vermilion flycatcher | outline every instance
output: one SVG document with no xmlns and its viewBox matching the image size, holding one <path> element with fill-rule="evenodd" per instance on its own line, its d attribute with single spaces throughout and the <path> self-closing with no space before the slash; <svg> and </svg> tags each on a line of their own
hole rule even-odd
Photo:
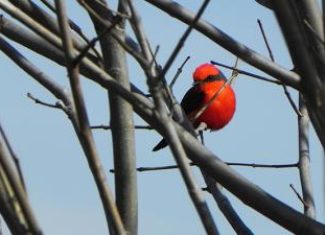
<svg viewBox="0 0 325 235">
<path fill-rule="evenodd" d="M 235 112 L 236 106 L 236 101 L 235 94 L 223 73 L 215 66 L 207 63 L 208 64 L 203 64 L 196 68 L 193 74 L 194 86 L 187 91 L 181 102 L 181 105 L 185 113 L 192 122 L 194 127 L 198 127 L 200 123 L 205 123 L 207 127 L 212 130 L 218 130 L 224 127 L 232 118 Z M 156 151 L 167 146 L 167 141 L 164 139 L 156 145 L 152 151 Z"/>
</svg>

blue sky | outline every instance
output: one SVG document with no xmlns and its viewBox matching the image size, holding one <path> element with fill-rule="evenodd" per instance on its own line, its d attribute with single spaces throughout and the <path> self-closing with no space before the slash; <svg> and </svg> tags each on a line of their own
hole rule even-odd
<svg viewBox="0 0 325 235">
<path fill-rule="evenodd" d="M 62 112 L 37 105 L 26 97 L 27 91 L 45 101 L 56 103 L 55 98 L 5 57 L 1 55 L 0 62 L 1 83 L 0 88 L 0 120 L 20 160 L 26 180 L 30 199 L 45 234 L 53 235 L 88 234 L 107 234 L 105 220 L 98 194 L 84 156 L 70 123 Z M 237 96 L 237 111 L 233 120 L 227 127 L 220 131 L 205 134 L 206 145 L 224 161 L 233 162 L 258 163 L 272 164 L 295 163 L 298 157 L 297 126 L 297 117 L 288 102 L 281 87 L 240 75 L 233 86 Z M 190 235 L 205 234 L 179 173 L 176 169 L 168 171 L 138 173 L 139 195 L 139 234 L 146 235 L 186 234 Z M 279 28 L 272 12 L 260 6 L 251 0 L 220 0 L 211 2 L 203 17 L 237 40 L 267 57 L 267 51 L 262 39 L 256 20 L 261 18 L 277 63 L 289 69 L 293 67 Z M 191 84 L 191 74 L 197 65 L 213 60 L 232 65 L 236 57 L 195 31 L 191 35 L 167 76 L 170 80 L 178 67 L 187 56 L 191 56 L 174 88 L 175 95 L 180 100 Z M 163 64 L 167 59 L 181 35 L 187 27 L 144 1 L 135 1 L 142 18 L 149 39 L 153 47 L 160 45 L 158 61 Z M 238 172 L 282 201 L 302 212 L 302 205 L 289 186 L 292 182 L 298 191 L 300 188 L 298 169 L 263 169 L 234 167 Z M 137 166 L 155 166 L 175 164 L 168 148 L 156 153 L 150 151 L 160 138 L 154 131 L 137 130 L 136 134 Z M 320 143 L 311 128 L 311 165 L 318 220 L 324 222 L 323 166 L 323 155 Z M 84 78 L 83 83 L 91 124 L 103 124 L 108 122 L 109 116 L 107 93 L 94 83 Z M 225 190 L 239 214 L 255 234 L 291 234 L 243 204 Z M 63 68 L 18 45 L 14 45 L 53 79 L 68 88 L 67 73 Z M 112 166 L 112 146 L 110 132 L 104 131 L 94 131 L 96 142 L 107 172 Z M 69 15 L 81 26 L 90 38 L 94 36 L 94 31 L 87 15 L 74 1 L 67 1 Z M 220 231 L 224 234 L 234 234 L 208 193 L 205 194 Z M 129 58 L 130 80 L 140 88 L 147 91 L 144 75 L 133 59 Z M 194 11 L 199 8 L 200 1 L 177 1 Z M 241 61 L 239 68 L 259 74 L 264 74 Z M 199 172 L 194 169 L 199 184 L 204 186 Z M 136 124 L 145 124 L 136 114 L 134 118 Z M 113 176 L 108 172 L 109 184 L 113 187 Z M 297 100 L 297 93 L 290 89 L 293 98 Z M 221 69 L 229 77 L 232 71 Z"/>
</svg>

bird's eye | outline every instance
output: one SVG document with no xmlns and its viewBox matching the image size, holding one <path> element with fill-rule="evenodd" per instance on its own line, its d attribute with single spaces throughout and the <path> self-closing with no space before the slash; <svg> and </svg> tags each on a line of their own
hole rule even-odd
<svg viewBox="0 0 325 235">
<path fill-rule="evenodd" d="M 210 75 L 204 80 L 209 81 L 213 81 L 218 79 L 218 76 L 214 75 Z"/>
<path fill-rule="evenodd" d="M 213 81 L 222 80 L 226 80 L 225 76 L 221 73 L 220 73 L 216 75 L 210 75 L 204 80 L 207 81 Z"/>
</svg>

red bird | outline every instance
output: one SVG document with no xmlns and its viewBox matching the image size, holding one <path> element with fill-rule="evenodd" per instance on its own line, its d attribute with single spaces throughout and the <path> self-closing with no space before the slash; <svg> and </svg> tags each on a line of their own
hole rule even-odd
<svg viewBox="0 0 325 235">
<path fill-rule="evenodd" d="M 205 123 L 207 127 L 212 130 L 219 130 L 229 123 L 235 113 L 236 105 L 236 100 L 234 92 L 230 85 L 226 83 L 227 79 L 217 67 L 211 64 L 206 63 L 197 67 L 193 74 L 194 86 L 187 91 L 181 102 L 181 105 L 185 113 L 192 122 L 194 127 L 198 127 L 200 123 Z M 167 141 L 164 139 L 156 145 L 152 151 L 156 151 L 167 146 Z"/>
</svg>

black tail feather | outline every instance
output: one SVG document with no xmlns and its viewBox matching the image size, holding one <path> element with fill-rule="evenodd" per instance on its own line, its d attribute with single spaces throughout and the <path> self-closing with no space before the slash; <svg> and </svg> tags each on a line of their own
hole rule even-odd
<svg viewBox="0 0 325 235">
<path fill-rule="evenodd" d="M 167 146 L 168 144 L 166 140 L 164 139 L 163 139 L 151 150 L 153 151 L 157 151 Z"/>
</svg>

